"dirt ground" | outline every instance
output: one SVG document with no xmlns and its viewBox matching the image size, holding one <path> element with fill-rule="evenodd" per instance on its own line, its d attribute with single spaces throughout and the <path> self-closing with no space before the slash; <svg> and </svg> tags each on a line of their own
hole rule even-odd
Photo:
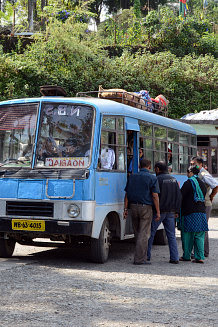
<svg viewBox="0 0 218 327">
<path fill-rule="evenodd" d="M 182 262 L 178 265 L 169 264 L 169 254 L 167 246 L 154 246 L 152 253 L 152 264 L 148 266 L 136 266 L 132 265 L 134 247 L 134 243 L 126 242 L 113 244 L 109 261 L 103 265 L 93 264 L 87 260 L 87 249 L 78 249 L 72 250 L 26 247 L 17 245 L 14 255 L 11 259 L 0 259 L 0 327 L 10 326 L 15 327 L 57 327 L 61 326 L 90 327 L 152 327 L 171 326 L 180 327 L 195 326 L 214 327 L 218 325 L 218 218 L 211 218 L 209 223 L 210 231 L 210 257 L 206 259 L 204 265 L 187 262 Z M 177 231 L 179 249 L 181 254 L 181 242 Z"/>
</svg>

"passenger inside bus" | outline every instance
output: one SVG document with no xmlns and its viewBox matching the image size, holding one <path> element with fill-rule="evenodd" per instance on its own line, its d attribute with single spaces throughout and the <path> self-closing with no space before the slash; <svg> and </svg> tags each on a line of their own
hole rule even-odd
<svg viewBox="0 0 218 327">
<path fill-rule="evenodd" d="M 90 155 L 90 143 L 88 143 L 84 145 L 79 145 L 76 139 L 70 138 L 66 140 L 66 141 L 64 144 L 62 154 L 63 157 L 89 157 Z"/>
<path fill-rule="evenodd" d="M 112 170 L 115 163 L 115 153 L 113 149 L 108 147 L 103 147 L 101 151 L 100 160 L 100 164 L 102 169 L 107 169 Z"/>
<path fill-rule="evenodd" d="M 140 148 L 139 151 L 139 160 L 142 160 L 144 157 L 144 152 L 142 148 Z"/>
<path fill-rule="evenodd" d="M 128 130 L 127 133 L 127 173 L 129 176 L 132 172 L 132 167 L 133 151 L 133 132 Z"/>
<path fill-rule="evenodd" d="M 144 152 L 142 148 L 140 148 L 139 151 L 139 163 L 144 157 Z M 132 167 L 133 161 L 132 158 L 129 164 L 127 172 L 128 170 L 128 174 L 131 174 L 132 172 Z M 127 159 L 128 161 L 128 156 Z"/>
<path fill-rule="evenodd" d="M 76 151 L 76 154 L 77 152 L 79 156 L 84 157 L 89 157 L 91 153 L 90 146 L 91 148 L 91 146 L 90 142 L 86 144 L 81 146 L 80 149 L 80 151 Z"/>
<path fill-rule="evenodd" d="M 72 138 L 68 138 L 64 144 L 64 149 L 62 153 L 62 156 L 65 157 L 70 157 L 77 156 L 78 144 L 77 140 Z"/>
<path fill-rule="evenodd" d="M 129 146 L 127 149 L 127 171 L 129 174 L 130 165 L 132 161 L 132 158 L 133 156 L 131 152 L 131 148 Z"/>
<path fill-rule="evenodd" d="M 168 150 L 167 156 L 168 162 L 168 172 L 172 172 L 172 151 L 169 147 Z"/>
<path fill-rule="evenodd" d="M 38 157 L 37 155 L 38 160 L 45 160 L 46 158 L 53 157 L 59 157 L 60 153 L 60 152 L 57 145 L 55 140 L 51 137 L 48 137 L 43 144 L 39 145 L 38 150 Z"/>
</svg>

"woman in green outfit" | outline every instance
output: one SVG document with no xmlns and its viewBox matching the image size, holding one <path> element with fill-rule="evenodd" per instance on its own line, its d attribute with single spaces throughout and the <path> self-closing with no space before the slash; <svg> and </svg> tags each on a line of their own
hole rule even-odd
<svg viewBox="0 0 218 327">
<path fill-rule="evenodd" d="M 206 192 L 206 188 L 204 184 L 198 177 L 199 170 L 197 166 L 190 166 L 187 171 L 188 180 L 184 183 L 181 189 L 182 195 L 182 201 L 181 214 L 182 218 L 181 231 L 181 235 L 183 251 L 183 255 L 180 259 L 180 261 L 191 261 L 191 254 L 194 246 L 194 255 L 195 259 L 191 262 L 200 263 L 204 263 L 204 243 L 205 231 L 208 231 L 208 226 L 206 216 L 206 210 L 204 200 Z"/>
</svg>

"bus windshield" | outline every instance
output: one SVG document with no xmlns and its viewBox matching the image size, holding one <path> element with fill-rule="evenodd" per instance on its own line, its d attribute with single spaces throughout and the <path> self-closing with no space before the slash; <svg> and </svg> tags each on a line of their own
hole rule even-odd
<svg viewBox="0 0 218 327">
<path fill-rule="evenodd" d="M 86 168 L 90 162 L 93 119 L 93 108 L 85 105 L 80 105 L 65 103 L 44 103 L 42 106 L 39 131 L 36 154 L 36 167 L 57 168 Z"/>
<path fill-rule="evenodd" d="M 2 106 L 0 110 L 0 166 L 13 167 L 31 167 L 32 156 L 35 133 L 35 130 L 38 104 L 34 103 L 29 104 L 22 104 L 10 105 Z"/>
</svg>

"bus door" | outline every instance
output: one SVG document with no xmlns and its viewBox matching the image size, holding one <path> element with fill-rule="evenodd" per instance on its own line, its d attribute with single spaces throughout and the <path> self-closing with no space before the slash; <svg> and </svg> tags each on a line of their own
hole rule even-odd
<svg viewBox="0 0 218 327">
<path fill-rule="evenodd" d="M 139 171 L 139 131 L 140 129 L 138 124 L 138 120 L 129 117 L 125 119 L 126 127 L 126 131 L 127 153 L 127 174 L 128 176 Z M 129 214 L 126 220 L 125 237 L 125 238 L 129 238 L 133 237 L 134 232 L 133 231 L 131 215 L 131 211 L 129 209 Z"/>
<path fill-rule="evenodd" d="M 138 172 L 139 152 L 138 154 L 139 144 L 139 127 L 138 122 L 136 119 L 130 118 L 129 117 L 125 119 L 126 127 L 126 132 L 127 152 L 127 173 L 129 174 Z"/>
<path fill-rule="evenodd" d="M 137 132 L 132 130 L 128 130 L 127 133 L 127 170 L 128 176 L 133 173 L 134 173 L 138 172 L 138 159 L 139 161 L 138 154 L 138 148 L 137 144 L 138 144 L 137 140 L 138 138 L 138 134 Z"/>
</svg>

